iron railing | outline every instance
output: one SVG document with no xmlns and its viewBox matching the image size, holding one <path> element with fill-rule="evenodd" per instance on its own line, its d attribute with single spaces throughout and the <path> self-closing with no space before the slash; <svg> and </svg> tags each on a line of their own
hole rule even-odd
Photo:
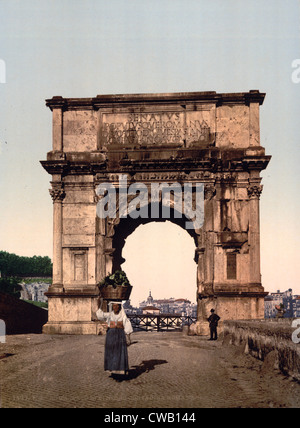
<svg viewBox="0 0 300 428">
<path fill-rule="evenodd" d="M 131 322 L 134 331 L 181 331 L 185 325 L 189 325 L 188 326 L 197 321 L 197 317 L 174 315 L 153 315 L 149 314 L 145 315 L 129 314 L 131 315 L 127 315 Z"/>
</svg>

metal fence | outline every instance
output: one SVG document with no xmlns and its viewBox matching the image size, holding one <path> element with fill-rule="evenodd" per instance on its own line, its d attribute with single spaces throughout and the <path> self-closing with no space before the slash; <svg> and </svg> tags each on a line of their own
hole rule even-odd
<svg viewBox="0 0 300 428">
<path fill-rule="evenodd" d="M 152 314 L 142 315 L 132 314 L 127 316 L 130 320 L 134 331 L 158 331 L 156 332 L 165 331 L 181 331 L 185 325 L 190 325 L 195 322 L 196 322 L 197 318 L 196 317 L 175 315 L 150 315 Z"/>
</svg>

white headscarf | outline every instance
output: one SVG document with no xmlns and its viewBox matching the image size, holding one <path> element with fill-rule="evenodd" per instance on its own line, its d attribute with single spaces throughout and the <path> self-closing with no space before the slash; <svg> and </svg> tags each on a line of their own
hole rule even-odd
<svg viewBox="0 0 300 428">
<path fill-rule="evenodd" d="M 122 321 L 124 326 L 124 330 L 126 334 L 130 334 L 134 331 L 133 330 L 131 323 L 126 314 L 123 306 L 121 302 L 119 301 L 110 301 L 108 307 L 109 305 L 109 312 L 103 312 L 100 308 L 96 313 L 98 319 L 105 319 L 108 324 L 109 325 L 111 321 L 115 322 Z M 118 304 L 121 308 L 119 313 L 115 314 L 112 307 L 114 304 Z"/>
</svg>

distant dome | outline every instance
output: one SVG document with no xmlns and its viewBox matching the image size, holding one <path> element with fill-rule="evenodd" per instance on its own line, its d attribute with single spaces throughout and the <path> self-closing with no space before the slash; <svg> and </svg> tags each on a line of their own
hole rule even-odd
<svg viewBox="0 0 300 428">
<path fill-rule="evenodd" d="M 147 306 L 153 306 L 154 299 L 153 298 L 151 294 L 151 290 L 150 289 L 149 295 L 147 301 Z"/>
</svg>

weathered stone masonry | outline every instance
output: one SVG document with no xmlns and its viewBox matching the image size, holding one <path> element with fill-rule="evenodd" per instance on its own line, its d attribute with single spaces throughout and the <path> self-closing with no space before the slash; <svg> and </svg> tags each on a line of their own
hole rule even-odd
<svg viewBox="0 0 300 428">
<path fill-rule="evenodd" d="M 195 240 L 195 260 L 198 267 L 195 285 L 198 301 L 198 314 L 197 333 L 202 334 L 207 332 L 206 318 L 213 306 L 223 319 L 240 319 L 263 318 L 265 293 L 261 283 L 260 262 L 259 200 L 262 190 L 260 171 L 267 167 L 270 157 L 260 145 L 259 109 L 265 95 L 256 90 L 244 93 L 218 94 L 214 92 L 132 95 L 103 95 L 85 99 L 54 97 L 46 102 L 53 114 L 53 148 L 41 164 L 52 177 L 50 193 L 53 199 L 53 283 L 49 290 L 49 320 L 43 331 L 66 333 L 97 333 L 102 326 L 94 320 L 98 292 L 97 283 L 108 273 L 120 267 L 123 261 L 122 250 L 126 237 L 146 219 L 99 219 L 96 215 L 97 196 L 95 190 L 100 183 L 109 182 L 117 187 L 119 174 L 127 175 L 128 185 L 139 181 L 149 186 L 151 182 L 168 183 L 204 183 L 204 224 L 201 229 L 188 231 Z M 175 218 L 171 220 L 183 226 L 184 222 Z"/>
</svg>

